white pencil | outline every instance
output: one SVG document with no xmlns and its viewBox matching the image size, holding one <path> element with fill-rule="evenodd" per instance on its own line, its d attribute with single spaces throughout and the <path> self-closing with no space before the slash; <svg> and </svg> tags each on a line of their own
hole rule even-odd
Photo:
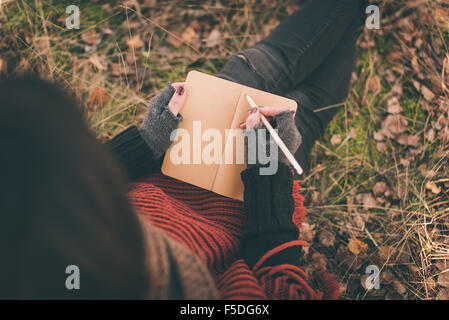
<svg viewBox="0 0 449 320">
<path fill-rule="evenodd" d="M 300 176 L 303 172 L 303 170 L 299 164 L 291 153 L 287 147 L 280 138 L 276 132 L 265 117 L 264 115 L 260 114 L 262 122 L 269 132 L 273 138 L 276 143 L 297 172 Z M 258 108 L 257 104 L 256 104 L 250 96 L 246 95 L 247 100 L 250 105 L 254 108 Z"/>
</svg>

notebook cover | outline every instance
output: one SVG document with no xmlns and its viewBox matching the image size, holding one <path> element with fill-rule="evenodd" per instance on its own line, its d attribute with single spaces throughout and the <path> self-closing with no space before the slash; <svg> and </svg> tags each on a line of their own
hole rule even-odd
<svg viewBox="0 0 449 320">
<path fill-rule="evenodd" d="M 236 159 L 236 150 L 240 156 L 243 149 L 243 137 L 238 125 L 247 118 L 247 111 L 250 107 L 246 99 L 246 93 L 260 106 L 286 106 L 295 111 L 298 104 L 293 100 L 256 89 L 245 86 L 197 71 L 190 71 L 186 79 L 186 100 L 181 112 L 183 119 L 179 126 L 176 138 L 167 152 L 163 162 L 162 169 L 163 174 L 234 199 L 243 200 L 243 184 L 239 175 L 246 167 L 244 163 L 235 163 L 241 159 Z M 233 154 L 233 164 L 225 164 L 225 160 L 229 160 Z M 178 163 L 182 159 L 187 163 Z M 205 159 L 213 163 L 205 163 Z M 209 156 L 203 158 L 203 154 Z M 232 144 L 230 138 L 234 139 Z"/>
</svg>

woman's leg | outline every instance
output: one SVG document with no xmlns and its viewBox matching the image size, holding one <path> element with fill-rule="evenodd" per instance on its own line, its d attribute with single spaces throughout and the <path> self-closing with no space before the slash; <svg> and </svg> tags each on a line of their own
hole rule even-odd
<svg viewBox="0 0 449 320">
<path fill-rule="evenodd" d="M 330 55 L 300 84 L 294 89 L 287 93 L 286 96 L 298 101 L 298 109 L 296 113 L 295 119 L 297 127 L 301 133 L 303 138 L 302 144 L 294 156 L 305 170 L 308 165 L 307 160 L 314 143 L 322 134 L 329 123 L 340 108 L 331 106 L 344 102 L 347 96 L 350 84 L 353 68 L 355 55 L 356 41 L 360 32 L 360 24 L 355 20 L 348 28 Z"/>
<path fill-rule="evenodd" d="M 302 8 L 291 15 L 273 30 L 268 37 L 252 47 L 243 50 L 231 56 L 227 63 L 218 76 L 232 81 L 273 93 L 283 95 L 293 89 L 307 77 L 333 50 L 348 27 L 355 21 L 360 24 L 363 20 L 365 0 L 311 0 Z"/>
</svg>

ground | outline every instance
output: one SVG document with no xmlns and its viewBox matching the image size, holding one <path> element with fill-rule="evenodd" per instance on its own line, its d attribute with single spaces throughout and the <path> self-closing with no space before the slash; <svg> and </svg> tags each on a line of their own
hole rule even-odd
<svg viewBox="0 0 449 320">
<path fill-rule="evenodd" d="M 308 215 L 301 237 L 310 243 L 304 252 L 308 273 L 324 265 L 342 283 L 342 299 L 449 299 L 449 162 L 449 0 L 397 0 L 379 2 L 381 21 L 380 30 L 364 30 L 358 44 L 353 81 L 348 99 L 312 151 L 311 168 L 303 182 Z M 67 88 L 81 102 L 88 124 L 101 140 L 110 138 L 128 126 L 142 122 L 149 101 L 167 82 L 183 81 L 188 71 L 194 69 L 214 74 L 221 68 L 230 54 L 261 39 L 286 16 L 301 6 L 303 2 L 290 0 L 270 1 L 158 1 L 154 0 L 104 1 L 70 1 L 80 7 L 80 29 L 66 29 L 68 2 L 44 0 L 0 1 L 0 77 L 34 72 Z M 379 286 L 369 289 L 369 279 L 378 268 L 380 272 Z"/>
</svg>

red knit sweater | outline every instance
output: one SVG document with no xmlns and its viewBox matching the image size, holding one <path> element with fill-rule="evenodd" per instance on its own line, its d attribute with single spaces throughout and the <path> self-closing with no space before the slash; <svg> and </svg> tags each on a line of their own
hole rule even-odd
<svg viewBox="0 0 449 320">
<path fill-rule="evenodd" d="M 130 199 L 137 212 L 147 217 L 156 226 L 165 231 L 167 235 L 185 245 L 204 262 L 213 276 L 222 299 L 335 299 L 339 297 L 339 287 L 331 275 L 323 270 L 316 275 L 316 283 L 320 283 L 320 288 L 312 288 L 304 271 L 299 267 L 292 265 L 282 265 L 271 267 L 262 266 L 264 262 L 271 256 L 291 246 L 301 246 L 306 244 L 299 240 L 286 243 L 269 251 L 250 269 L 240 255 L 240 239 L 243 231 L 244 219 L 243 203 L 156 173 L 131 184 Z M 302 196 L 299 192 L 299 181 L 294 181 L 293 196 L 295 203 L 294 222 L 300 229 L 305 213 Z"/>
</svg>

